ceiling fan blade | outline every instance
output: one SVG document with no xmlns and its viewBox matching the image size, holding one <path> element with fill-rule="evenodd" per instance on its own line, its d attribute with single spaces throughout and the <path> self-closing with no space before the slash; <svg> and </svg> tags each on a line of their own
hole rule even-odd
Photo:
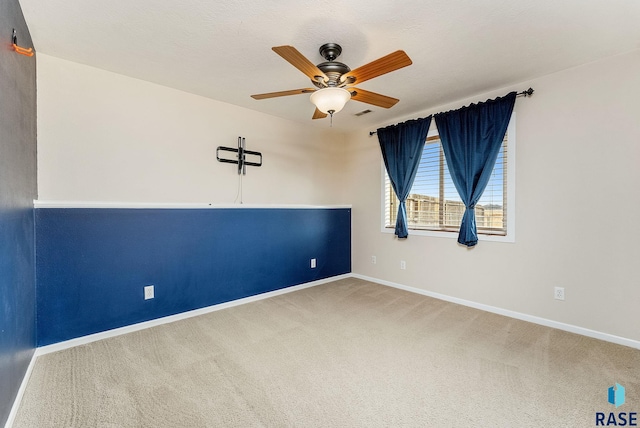
<svg viewBox="0 0 640 428">
<path fill-rule="evenodd" d="M 355 82 L 360 83 L 390 72 L 394 71 L 412 64 L 411 60 L 404 51 L 399 50 L 392 53 L 367 64 L 357 68 L 341 76 L 341 81 L 344 82 L 350 77 L 355 78 Z"/>
<path fill-rule="evenodd" d="M 319 119 L 327 117 L 327 114 L 322 112 L 318 109 L 316 108 L 314 113 L 312 119 Z"/>
<path fill-rule="evenodd" d="M 351 99 L 365 103 L 385 108 L 389 108 L 395 105 L 400 100 L 395 98 L 368 91 L 357 88 L 347 88 L 352 94 Z"/>
<path fill-rule="evenodd" d="M 271 49 L 302 72 L 308 77 L 313 80 L 318 80 L 319 76 L 323 81 L 328 81 L 328 77 L 315 65 L 311 62 L 295 48 L 291 46 L 278 46 Z"/>
<path fill-rule="evenodd" d="M 268 93 L 251 95 L 251 97 L 257 100 L 285 96 L 301 94 L 314 92 L 316 90 L 309 88 L 303 88 L 305 89 L 300 89 L 284 91 Z"/>
</svg>

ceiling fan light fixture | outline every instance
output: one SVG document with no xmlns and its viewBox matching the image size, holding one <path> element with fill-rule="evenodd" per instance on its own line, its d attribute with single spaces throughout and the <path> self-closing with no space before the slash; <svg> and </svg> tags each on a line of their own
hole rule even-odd
<svg viewBox="0 0 640 428">
<path fill-rule="evenodd" d="M 326 114 L 333 114 L 342 110 L 344 106 L 351 98 L 351 93 L 345 89 L 334 87 L 328 87 L 316 91 L 310 96 L 310 100 L 317 108 L 317 109 Z"/>
</svg>

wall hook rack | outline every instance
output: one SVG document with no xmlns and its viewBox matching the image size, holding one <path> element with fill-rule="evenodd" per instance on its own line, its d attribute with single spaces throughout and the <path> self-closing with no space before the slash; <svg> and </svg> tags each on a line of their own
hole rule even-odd
<svg viewBox="0 0 640 428">
<path fill-rule="evenodd" d="M 238 166 L 238 174 L 246 175 L 246 166 L 255 166 L 259 167 L 262 166 L 262 155 L 260 152 L 245 150 L 245 138 L 241 137 L 238 137 L 238 148 L 223 147 L 221 146 L 217 147 L 216 152 L 216 157 L 219 162 L 237 164 Z M 237 153 L 236 159 L 226 159 L 220 157 L 220 151 L 227 152 Z M 250 162 L 246 160 L 246 155 L 257 156 L 260 160 L 256 162 Z"/>
<path fill-rule="evenodd" d="M 12 44 L 15 51 L 20 54 L 26 56 L 31 57 L 34 55 L 33 50 L 33 48 L 25 48 L 17 45 L 17 33 L 15 29 L 13 29 L 12 38 Z"/>
</svg>

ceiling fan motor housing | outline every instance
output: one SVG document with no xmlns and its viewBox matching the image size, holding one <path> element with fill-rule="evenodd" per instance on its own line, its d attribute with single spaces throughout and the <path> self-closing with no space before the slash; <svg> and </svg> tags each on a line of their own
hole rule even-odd
<svg viewBox="0 0 640 428">
<path fill-rule="evenodd" d="M 330 86 L 329 87 L 339 86 L 345 82 L 340 82 L 340 77 L 351 70 L 348 66 L 343 63 L 334 60 L 343 52 L 341 46 L 335 43 L 326 43 L 319 48 L 319 52 L 327 61 L 317 65 L 318 68 L 329 78 L 329 82 L 317 81 L 312 80 L 312 83 L 319 88 Z"/>
</svg>

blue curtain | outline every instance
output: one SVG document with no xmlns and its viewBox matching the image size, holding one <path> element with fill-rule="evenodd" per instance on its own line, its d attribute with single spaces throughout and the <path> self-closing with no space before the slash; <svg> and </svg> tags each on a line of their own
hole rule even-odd
<svg viewBox="0 0 640 428">
<path fill-rule="evenodd" d="M 400 202 L 398 210 L 395 233 L 399 238 L 406 238 L 408 234 L 406 215 L 406 201 L 416 175 L 432 117 L 431 115 L 425 118 L 413 120 L 376 130 L 385 166 L 393 188 Z"/>
<path fill-rule="evenodd" d="M 478 242 L 475 215 L 475 206 L 487 186 L 494 166 L 514 107 L 516 92 L 512 92 L 505 96 L 452 111 L 436 114 L 435 119 L 450 174 L 457 190 L 466 207 L 459 233 L 458 242 L 469 247 L 475 246 Z"/>
</svg>

